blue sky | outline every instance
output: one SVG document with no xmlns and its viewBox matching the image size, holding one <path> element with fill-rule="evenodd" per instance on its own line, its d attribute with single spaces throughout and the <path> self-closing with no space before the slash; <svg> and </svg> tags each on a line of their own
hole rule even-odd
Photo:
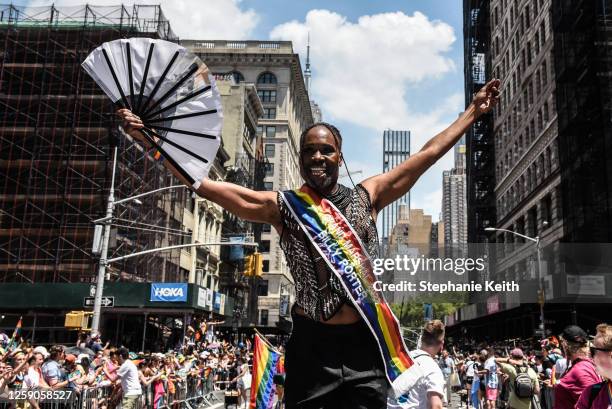
<svg viewBox="0 0 612 409">
<path fill-rule="evenodd" d="M 411 147 L 413 152 L 417 151 L 429 137 L 454 120 L 463 107 L 463 50 L 462 27 L 462 1 L 432 1 L 416 0 L 400 1 L 394 0 L 372 1 L 363 0 L 353 1 L 346 0 L 338 1 L 297 0 L 289 2 L 281 0 L 245 0 L 239 4 L 241 8 L 254 10 L 262 17 L 254 31 L 255 38 L 262 39 L 269 37 L 270 31 L 280 24 L 293 20 L 304 22 L 306 14 L 312 9 L 323 9 L 338 13 L 354 23 L 362 16 L 386 13 L 402 12 L 409 16 L 419 11 L 432 21 L 438 20 L 445 23 L 451 27 L 456 38 L 444 55 L 454 63 L 454 69 L 436 78 L 430 78 L 407 86 L 405 101 L 411 111 L 425 115 L 437 109 L 450 95 L 459 95 L 459 105 L 454 104 L 440 115 L 430 129 L 425 127 L 415 130 L 409 122 L 401 128 L 413 131 Z M 363 170 L 365 174 L 382 171 L 382 133 L 375 129 L 370 129 L 345 118 L 331 117 L 320 97 L 326 90 L 316 88 L 316 79 L 320 69 L 320 63 L 312 58 L 313 82 L 313 95 L 321 106 L 325 120 L 332 121 L 340 128 L 346 141 L 344 148 L 350 170 Z M 418 207 L 423 208 L 437 221 L 441 206 L 442 170 L 452 167 L 452 155 L 447 155 L 439 164 L 424 174 L 411 191 L 412 208 Z M 342 179 L 344 184 L 350 183 L 349 179 Z M 358 175 L 354 180 L 361 179 L 363 175 Z M 319 45 L 312 44 L 313 49 Z"/>
<path fill-rule="evenodd" d="M 307 32 L 310 33 L 313 77 L 311 96 L 321 107 L 325 121 L 334 123 L 343 133 L 345 155 L 350 170 L 364 172 L 352 178 L 357 181 L 382 171 L 382 133 L 384 129 L 406 129 L 412 131 L 411 152 L 417 152 L 427 140 L 452 122 L 463 108 L 462 2 L 457 0 L 290 0 L 164 0 L 155 2 L 135 0 L 145 4 L 160 3 L 174 30 L 182 38 L 219 39 L 291 40 L 304 63 Z M 412 208 L 422 208 L 438 221 L 442 196 L 442 171 L 453 166 L 452 150 L 423 175 L 411 191 Z M 20 5 L 50 5 L 47 1 L 16 1 Z M 85 1 L 59 0 L 56 5 L 82 5 Z M 117 5 L 117 1 L 101 0 L 90 4 Z M 341 183 L 351 184 L 346 177 Z"/>
</svg>

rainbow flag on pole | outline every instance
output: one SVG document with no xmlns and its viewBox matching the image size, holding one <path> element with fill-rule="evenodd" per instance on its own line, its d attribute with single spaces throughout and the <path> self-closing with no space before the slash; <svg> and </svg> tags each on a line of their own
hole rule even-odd
<svg viewBox="0 0 612 409">
<path fill-rule="evenodd" d="M 21 341 L 22 318 L 21 316 L 17 324 L 10 340 L 7 347 L 7 351 L 12 351 L 14 350 L 20 345 Z"/>
<path fill-rule="evenodd" d="M 274 376 L 277 370 L 277 364 L 282 354 L 277 350 L 262 336 L 256 332 L 253 353 L 253 370 L 251 388 L 251 392 L 249 409 L 268 409 L 272 408 L 275 393 L 273 381 Z"/>
</svg>

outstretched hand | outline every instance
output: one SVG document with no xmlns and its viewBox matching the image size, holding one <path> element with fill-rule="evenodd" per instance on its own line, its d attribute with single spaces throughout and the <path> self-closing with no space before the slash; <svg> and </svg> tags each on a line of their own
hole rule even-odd
<svg viewBox="0 0 612 409">
<path fill-rule="evenodd" d="M 477 116 L 485 114 L 489 112 L 496 106 L 499 101 L 500 95 L 499 87 L 501 83 L 499 79 L 494 79 L 490 81 L 475 94 L 473 99 L 473 103 L 476 109 Z"/>
</svg>

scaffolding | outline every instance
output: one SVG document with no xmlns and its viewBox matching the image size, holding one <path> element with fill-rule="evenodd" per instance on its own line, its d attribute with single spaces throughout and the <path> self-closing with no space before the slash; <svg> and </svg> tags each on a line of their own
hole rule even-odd
<svg viewBox="0 0 612 409">
<path fill-rule="evenodd" d="M 113 105 L 81 67 L 81 63 L 92 50 L 104 42 L 116 39 L 141 36 L 177 40 L 159 6 L 139 5 L 130 6 L 24 7 L 0 6 L 0 282 L 91 282 L 95 280 L 98 259 L 91 252 L 94 229 L 93 220 L 104 216 L 110 183 L 113 147 L 118 144 L 119 152 L 115 195 L 120 198 L 179 183 L 160 165 L 143 152 L 142 147 L 120 133 L 115 120 Z M 142 200 L 142 204 L 132 201 L 116 208 L 111 237 L 109 258 L 151 248 L 182 243 L 189 234 L 182 231 L 181 220 L 186 202 L 192 200 L 185 188 L 159 196 L 152 195 Z M 113 264 L 109 271 L 111 281 L 185 281 L 187 272 L 179 267 L 180 250 Z"/>
<path fill-rule="evenodd" d="M 612 242 L 612 164 L 610 160 L 612 145 L 612 2 L 605 0 L 552 1 L 552 17 L 554 36 L 555 71 L 557 87 L 556 97 L 561 181 L 563 195 L 564 241 L 573 242 Z"/>
</svg>

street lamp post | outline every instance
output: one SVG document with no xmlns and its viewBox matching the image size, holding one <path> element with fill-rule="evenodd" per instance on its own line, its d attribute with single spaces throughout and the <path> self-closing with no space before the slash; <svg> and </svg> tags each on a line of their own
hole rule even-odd
<svg viewBox="0 0 612 409">
<path fill-rule="evenodd" d="M 546 337 L 545 325 L 544 306 L 544 301 L 545 297 L 544 290 L 544 278 L 542 274 L 541 253 L 541 240 L 539 236 L 537 236 L 534 238 L 512 231 L 507 229 L 488 227 L 483 230 L 490 232 L 497 231 L 510 233 L 528 240 L 534 242 L 536 245 L 536 249 L 538 269 L 538 278 L 539 292 L 538 300 L 540 307 L 540 328 L 541 328 L 543 337 Z"/>
<path fill-rule="evenodd" d="M 179 188 L 185 188 L 185 185 L 178 185 L 168 186 L 115 201 L 114 193 L 117 159 L 117 147 L 114 147 L 113 163 L 111 184 L 107 203 L 106 217 L 92 221 L 96 224 L 104 223 L 104 229 L 101 241 L 101 249 L 94 302 L 92 322 L 91 328 L 93 332 L 98 332 L 99 328 L 103 293 L 104 283 L 106 275 L 106 268 L 109 263 L 108 256 L 108 249 L 110 238 L 110 231 L 115 205 L 138 199 L 161 191 Z"/>
</svg>

